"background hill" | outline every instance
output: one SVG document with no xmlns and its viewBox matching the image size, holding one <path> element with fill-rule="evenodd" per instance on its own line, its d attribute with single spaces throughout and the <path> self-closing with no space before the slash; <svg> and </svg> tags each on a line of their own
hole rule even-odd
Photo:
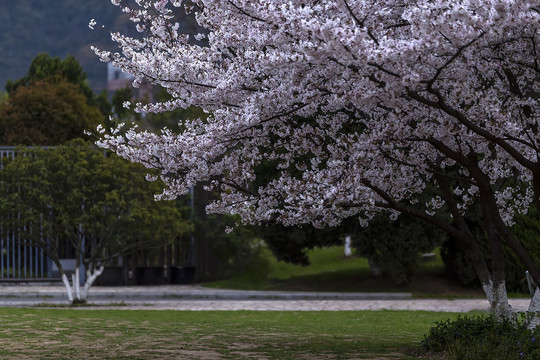
<svg viewBox="0 0 540 360">
<path fill-rule="evenodd" d="M 71 54 L 77 58 L 88 75 L 89 83 L 94 91 L 100 91 L 106 87 L 106 64 L 100 62 L 89 47 L 94 44 L 103 49 L 116 50 L 114 43 L 110 39 L 109 31 L 119 31 L 123 33 L 135 33 L 127 16 L 121 12 L 120 8 L 112 5 L 109 0 L 3 0 L 0 3 L 0 90 L 4 92 L 4 87 L 8 79 L 15 80 L 21 77 L 26 73 L 33 58 L 39 53 L 46 52 L 53 56 L 64 57 Z M 89 29 L 88 24 L 91 19 L 95 19 L 97 23 L 96 30 Z M 184 22 L 184 27 L 189 27 L 190 22 Z M 101 25 L 105 25 L 105 30 L 101 30 Z"/>
</svg>

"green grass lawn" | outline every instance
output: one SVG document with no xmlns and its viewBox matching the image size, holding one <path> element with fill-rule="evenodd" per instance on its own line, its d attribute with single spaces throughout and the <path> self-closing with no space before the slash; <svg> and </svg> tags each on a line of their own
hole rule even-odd
<svg viewBox="0 0 540 360">
<path fill-rule="evenodd" d="M 307 266 L 295 265 L 276 260 L 274 257 L 271 257 L 270 264 L 270 269 L 268 277 L 272 279 L 285 280 L 297 277 L 313 275 L 330 272 L 351 271 L 355 271 L 360 270 L 369 272 L 369 266 L 366 258 L 356 257 L 345 258 L 343 247 L 339 246 L 318 248 L 309 251 L 308 256 L 311 264 Z"/>
<path fill-rule="evenodd" d="M 0 359 L 159 359 L 360 359 L 416 359 L 420 357 L 413 354 L 420 341 L 434 323 L 449 318 L 455 318 L 457 314 L 445 313 L 400 311 L 312 312 L 253 312 L 246 311 L 212 312 L 155 311 L 105 310 L 20 309 L 0 308 Z"/>
<path fill-rule="evenodd" d="M 224 280 L 202 284 L 209 287 L 234 289 L 265 290 L 325 291 L 350 292 L 409 292 L 418 297 L 450 297 L 454 298 L 467 297 L 484 297 L 480 289 L 472 289 L 463 287 L 448 277 L 444 271 L 444 267 L 438 251 L 434 260 L 420 264 L 411 279 L 410 284 L 403 286 L 396 286 L 390 277 L 386 276 L 379 278 L 371 278 L 367 259 L 359 257 L 344 258 L 342 246 L 336 246 L 311 250 L 308 254 L 310 261 L 310 266 L 294 265 L 279 261 L 269 254 L 270 267 L 267 276 L 261 276 L 257 272 Z"/>
</svg>

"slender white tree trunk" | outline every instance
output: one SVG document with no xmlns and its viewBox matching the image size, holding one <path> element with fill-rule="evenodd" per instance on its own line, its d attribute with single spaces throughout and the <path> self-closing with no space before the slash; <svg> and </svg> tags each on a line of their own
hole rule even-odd
<svg viewBox="0 0 540 360">
<path fill-rule="evenodd" d="M 72 274 L 72 285 L 70 286 L 67 276 L 63 274 L 62 278 L 67 291 L 69 301 L 73 304 L 74 303 L 82 303 L 86 302 L 88 295 L 89 289 L 96 279 L 102 274 L 104 270 L 104 266 L 101 266 L 92 273 L 89 269 L 87 272 L 87 276 L 85 284 L 81 288 L 80 279 L 80 273 L 79 268 L 76 268 L 74 274 Z"/>
<path fill-rule="evenodd" d="M 532 298 L 528 309 L 527 312 L 532 316 L 528 325 L 529 330 L 530 329 L 534 329 L 538 326 L 540 325 L 540 290 L 537 286 L 534 293 L 534 294 Z"/>
<path fill-rule="evenodd" d="M 71 304 L 81 303 L 85 303 L 87 299 L 89 289 L 98 277 L 102 274 L 104 270 L 104 266 L 102 265 L 98 268 L 93 270 L 93 274 L 89 269 L 85 272 L 87 274 L 85 282 L 81 289 L 80 276 L 80 267 L 76 266 L 74 273 L 72 275 L 72 283 L 70 284 L 69 280 L 63 269 L 60 263 L 59 267 L 63 283 L 66 289 L 67 297 Z"/>
<path fill-rule="evenodd" d="M 72 303 L 73 301 L 73 295 L 71 290 L 71 286 L 69 283 L 69 281 L 67 276 L 64 272 L 62 275 L 62 280 L 66 289 L 67 294 L 69 302 Z"/>
<path fill-rule="evenodd" d="M 86 281 L 83 288 L 82 295 L 83 299 L 87 299 L 89 289 L 95 280 L 102 274 L 104 270 L 104 266 L 100 266 L 97 270 L 95 270 L 93 274 L 92 274 L 89 269 L 87 272 L 87 276 Z"/>
<path fill-rule="evenodd" d="M 78 265 L 75 269 L 75 271 L 72 275 L 72 280 L 74 296 L 75 301 L 78 302 L 83 301 L 83 299 L 81 299 L 80 284 L 80 271 Z"/>
</svg>

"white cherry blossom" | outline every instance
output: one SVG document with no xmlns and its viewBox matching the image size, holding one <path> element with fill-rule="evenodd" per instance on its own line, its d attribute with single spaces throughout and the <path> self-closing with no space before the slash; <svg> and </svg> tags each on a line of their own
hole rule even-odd
<svg viewBox="0 0 540 360">
<path fill-rule="evenodd" d="M 428 219 L 442 208 L 456 208 L 451 214 L 455 221 L 478 196 L 486 208 L 496 209 L 491 221 L 500 236 L 511 242 L 504 230 L 517 213 L 524 213 L 534 201 L 540 207 L 539 75 L 540 1 L 530 0 L 382 0 L 374 1 L 358 0 L 193 0 L 193 9 L 198 24 L 207 31 L 204 45 L 181 33 L 170 9 L 184 6 L 183 1 L 137 1 L 139 8 L 124 7 L 142 34 L 137 40 L 118 33 L 110 34 L 120 49 L 117 54 L 94 49 L 101 58 L 135 77 L 134 85 L 147 82 L 165 87 L 174 98 L 167 102 L 138 106 L 138 111 L 155 112 L 198 106 L 209 114 L 207 118 L 183 123 L 180 135 L 164 130 L 161 134 L 125 129 L 113 135 L 104 135 L 99 144 L 129 159 L 159 170 L 167 187 L 160 197 L 171 198 L 187 193 L 196 182 L 206 181 L 209 189 L 220 194 L 220 198 L 209 205 L 208 211 L 239 214 L 245 222 L 279 221 L 286 225 L 311 223 L 317 226 L 338 225 L 345 217 L 356 216 L 364 224 L 378 211 L 391 210 L 393 217 L 406 206 L 418 203 L 418 195 L 435 182 L 442 186 L 441 174 L 454 168 L 461 180 L 450 179 L 454 188 L 444 196 L 430 199 L 423 210 Z"/>
</svg>

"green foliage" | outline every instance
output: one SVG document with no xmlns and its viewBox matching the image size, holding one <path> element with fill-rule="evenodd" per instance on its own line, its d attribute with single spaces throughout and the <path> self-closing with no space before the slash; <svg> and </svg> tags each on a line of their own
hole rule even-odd
<svg viewBox="0 0 540 360">
<path fill-rule="evenodd" d="M 293 227 L 286 227 L 279 225 L 271 225 L 259 228 L 259 233 L 277 259 L 295 264 L 308 265 L 307 251 L 319 247 L 324 247 L 342 244 L 346 235 L 351 235 L 353 246 L 356 250 L 357 255 L 369 258 L 377 264 L 386 274 L 390 275 L 396 284 L 407 284 L 410 276 L 417 265 L 421 254 L 432 250 L 443 242 L 445 234 L 426 223 L 403 214 L 395 221 L 390 220 L 386 214 L 378 214 L 370 223 L 368 227 L 364 228 L 360 226 L 356 218 L 347 219 L 341 226 L 333 228 L 317 229 L 311 226 Z"/>
<path fill-rule="evenodd" d="M 115 156 L 106 154 L 81 140 L 75 140 L 65 145 L 54 148 L 20 148 L 14 159 L 4 159 L 3 168 L 0 172 L 0 221 L 4 231 L 11 231 L 20 235 L 20 241 L 30 241 L 46 250 L 53 260 L 63 257 L 64 241 L 68 241 L 76 254 L 84 254 L 86 263 L 99 259 L 103 261 L 114 256 L 141 248 L 163 245 L 190 231 L 192 226 L 182 216 L 181 209 L 176 202 L 154 202 L 153 195 L 161 190 L 159 182 L 150 183 L 144 180 L 146 169 Z"/>
<path fill-rule="evenodd" d="M 206 234 L 211 240 L 212 246 L 211 251 L 218 268 L 220 268 L 221 276 L 229 277 L 237 275 L 246 275 L 253 279 L 263 278 L 267 276 L 270 264 L 265 252 L 266 246 L 262 240 L 258 238 L 255 229 L 250 226 L 236 226 L 233 231 L 229 233 L 225 231 L 227 227 L 233 227 L 238 220 L 238 217 L 227 215 L 211 215 L 206 218 L 203 224 L 199 224 L 207 229 Z"/>
<path fill-rule="evenodd" d="M 5 145 L 59 145 L 71 139 L 84 137 L 84 130 L 95 129 L 97 125 L 103 121 L 104 117 L 98 108 L 88 105 L 86 96 L 79 91 L 79 86 L 61 79 L 62 80 L 51 82 L 44 80 L 37 81 L 28 86 L 20 86 L 12 92 L 9 98 L 0 108 L 0 144 Z"/>
<path fill-rule="evenodd" d="M 526 319 L 522 317 L 517 324 L 508 321 L 498 322 L 492 315 L 488 316 L 458 317 L 455 321 L 447 320 L 436 324 L 422 342 L 422 347 L 429 352 L 444 353 L 446 359 L 453 360 L 469 359 L 474 360 L 509 360 L 513 359 L 536 360 L 540 358 L 540 327 L 533 331 L 526 328 Z"/>
<path fill-rule="evenodd" d="M 396 221 L 390 220 L 387 214 L 378 214 L 369 223 L 368 227 L 362 227 L 356 217 L 345 219 L 340 226 L 317 229 L 310 225 L 304 225 L 300 227 L 286 227 L 270 223 L 260 229 L 260 235 L 265 241 L 277 259 L 296 264 L 309 265 L 306 251 L 319 247 L 333 246 L 344 243 L 344 238 L 350 234 L 356 254 L 368 258 L 380 267 L 384 273 L 390 275 L 396 284 L 407 284 L 411 275 L 419 260 L 422 253 L 431 251 L 444 241 L 446 234 L 427 223 L 402 213 Z M 262 161 L 256 169 L 256 180 L 251 184 L 253 192 L 279 176 L 280 171 L 276 161 Z M 299 157 L 295 163 L 302 163 L 309 164 L 309 159 L 313 154 L 307 154 L 305 158 Z M 288 171 L 294 176 L 302 177 L 301 171 L 292 166 Z"/>
<path fill-rule="evenodd" d="M 325 291 L 340 292 L 363 291 L 400 291 L 390 284 L 391 289 L 385 288 L 386 284 L 376 289 L 365 287 L 365 281 L 370 280 L 369 273 L 369 266 L 366 259 L 358 257 L 344 258 L 343 253 L 343 246 L 322 247 L 306 251 L 309 265 L 299 265 L 277 260 L 268 249 L 264 249 L 262 254 L 269 266 L 266 278 L 247 276 L 240 274 L 227 279 L 205 284 L 205 286 L 229 289 L 299 291 Z M 380 280 L 376 284 L 381 285 Z"/>
<path fill-rule="evenodd" d="M 540 264 L 540 215 L 537 207 L 533 205 L 529 209 L 529 213 L 516 216 L 516 224 L 511 229 L 516 239 L 520 241 L 536 264 Z M 505 253 L 508 259 L 506 267 L 507 288 L 511 291 L 519 291 L 528 293 L 528 289 L 525 274 L 526 270 L 522 263 L 512 251 L 506 246 Z"/>
<path fill-rule="evenodd" d="M 343 242 L 341 228 L 335 229 L 330 228 L 324 229 L 315 229 L 313 226 L 305 225 L 301 227 L 288 227 L 278 224 L 271 224 L 258 227 L 259 236 L 264 239 L 269 248 L 277 259 L 283 261 L 293 264 L 297 264 L 306 266 L 310 264 L 306 251 L 319 247 L 320 248 L 340 244 Z"/>
<path fill-rule="evenodd" d="M 347 292 L 411 292 L 414 297 L 431 298 L 484 298 L 481 290 L 468 289 L 458 285 L 450 279 L 440 275 L 443 268 L 442 262 L 438 259 L 421 263 L 411 279 L 411 283 L 406 286 L 396 286 L 390 277 L 373 278 L 370 274 L 370 269 L 367 259 L 358 256 L 344 257 L 343 246 L 334 246 L 322 248 L 316 248 L 307 252 L 310 265 L 305 266 L 292 264 L 279 261 L 266 250 L 266 256 L 270 264 L 268 275 L 265 279 L 258 278 L 254 279 L 239 275 L 228 279 L 204 284 L 204 286 L 227 289 L 290 291 Z"/>
<path fill-rule="evenodd" d="M 71 139 L 83 137 L 84 130 L 94 130 L 98 124 L 106 123 L 112 107 L 108 100 L 106 90 L 96 96 L 87 83 L 86 74 L 75 57 L 69 56 L 62 60 L 57 57 L 51 57 L 45 52 L 35 57 L 31 63 L 26 75 L 15 81 L 8 81 L 6 85 L 7 97 L 0 108 L 0 145 L 57 145 L 62 144 Z"/>
<path fill-rule="evenodd" d="M 113 109 L 113 105 L 109 102 L 108 98 L 108 94 L 107 90 L 102 90 L 98 95 L 94 97 L 93 102 L 94 106 L 98 108 L 101 112 L 102 114 L 106 115 L 110 115 Z M 107 118 L 106 121 L 108 120 Z"/>
<path fill-rule="evenodd" d="M 178 108 L 173 110 L 159 113 L 145 113 L 144 115 L 135 111 L 133 106 L 129 107 L 124 107 L 124 102 L 134 100 L 134 92 L 130 85 L 115 91 L 111 98 L 110 113 L 115 118 L 111 121 L 106 121 L 106 128 L 109 132 L 120 123 L 136 123 L 140 128 L 152 131 L 158 131 L 166 128 L 176 133 L 181 130 L 180 121 L 189 120 L 200 118 L 205 119 L 209 114 L 204 113 L 201 108 L 192 107 L 185 109 Z M 166 102 L 172 99 L 169 93 L 163 88 L 159 88 L 154 94 L 154 102 Z M 148 98 L 136 99 L 137 102 L 144 103 L 148 103 Z"/>
<path fill-rule="evenodd" d="M 432 251 L 444 241 L 446 235 L 442 231 L 416 218 L 402 214 L 395 221 L 390 220 L 386 214 L 381 213 L 376 215 L 370 222 L 368 226 L 354 233 L 353 240 L 357 253 L 370 259 L 380 266 L 383 271 L 391 276 L 395 284 L 399 285 L 409 283 L 409 278 L 419 261 L 421 254 Z"/>
<path fill-rule="evenodd" d="M 306 255 L 310 264 L 306 266 L 296 265 L 282 261 L 272 260 L 269 277 L 273 279 L 285 280 L 310 275 L 315 275 L 327 273 L 337 273 L 350 270 L 368 273 L 369 267 L 366 258 L 356 257 L 344 258 L 344 246 L 330 246 L 332 247 L 317 248 L 307 251 Z"/>
<path fill-rule="evenodd" d="M 459 281 L 462 285 L 473 286 L 480 284 L 469 257 L 458 245 L 454 239 L 450 239 L 442 244 L 440 249 L 441 255 L 446 271 Z M 483 252 L 486 253 L 487 249 Z"/>
<path fill-rule="evenodd" d="M 87 76 L 77 60 L 72 56 L 68 56 L 63 60 L 57 57 L 51 57 L 46 53 L 41 53 L 34 58 L 31 63 L 27 74 L 18 80 L 14 81 L 8 80 L 5 87 L 6 91 L 11 94 L 21 86 L 28 87 L 40 81 L 45 80 L 52 82 L 64 80 L 72 84 L 76 84 L 80 87 L 80 91 L 91 101 L 93 93 L 86 81 Z"/>
</svg>

